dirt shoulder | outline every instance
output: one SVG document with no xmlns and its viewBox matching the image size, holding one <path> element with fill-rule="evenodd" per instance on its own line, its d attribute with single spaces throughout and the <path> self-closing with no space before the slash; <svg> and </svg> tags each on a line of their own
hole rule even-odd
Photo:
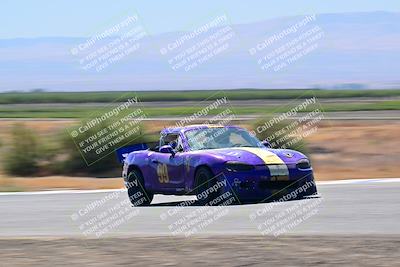
<svg viewBox="0 0 400 267">
<path fill-rule="evenodd" d="M 82 189 L 83 190 L 111 189 L 119 189 L 124 187 L 123 179 L 121 177 L 111 178 L 102 178 L 80 177 L 58 176 L 34 177 L 9 177 L 4 175 L 0 177 L 0 188 L 4 191 L 29 191 L 52 190 Z"/>
<path fill-rule="evenodd" d="M 257 236 L 208 236 L 192 238 L 167 237 L 141 237 L 119 238 L 87 239 L 0 239 L 0 257 L 2 261 L 2 266 L 30 266 L 34 265 L 45 266 L 65 266 L 70 265 L 89 266 L 157 266 L 161 265 L 174 266 L 282 266 L 400 266 L 400 236 L 288 236 L 276 238 Z"/>
<path fill-rule="evenodd" d="M 319 180 L 332 180 L 366 178 L 400 177 L 400 172 L 398 166 L 400 159 L 400 121 L 329 121 L 320 125 L 315 133 L 306 138 L 306 140 L 310 148 L 312 161 L 316 179 Z"/>
</svg>

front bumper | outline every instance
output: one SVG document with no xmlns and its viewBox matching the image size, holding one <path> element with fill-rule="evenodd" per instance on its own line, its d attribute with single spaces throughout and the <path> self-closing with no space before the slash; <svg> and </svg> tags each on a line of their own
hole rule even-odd
<svg viewBox="0 0 400 267">
<path fill-rule="evenodd" d="M 314 180 L 312 168 L 307 170 L 289 169 L 289 176 L 282 176 L 272 177 L 264 173 L 252 172 L 244 173 L 236 172 L 223 172 L 218 175 L 218 180 L 227 179 L 227 185 L 224 191 L 231 191 L 240 202 L 259 202 L 284 201 L 300 199 L 306 196 L 317 194 L 317 189 Z"/>
</svg>

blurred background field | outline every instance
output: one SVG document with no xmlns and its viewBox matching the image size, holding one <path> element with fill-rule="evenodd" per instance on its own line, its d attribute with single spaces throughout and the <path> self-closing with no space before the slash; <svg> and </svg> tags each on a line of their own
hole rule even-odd
<svg viewBox="0 0 400 267">
<path fill-rule="evenodd" d="M 147 141 L 157 140 L 159 131 L 164 127 L 175 125 L 176 117 L 190 115 L 195 111 L 194 105 L 205 100 L 204 105 L 215 99 L 215 93 L 221 91 L 203 91 L 167 92 L 133 92 L 59 93 L 41 92 L 0 94 L 0 184 L 0 191 L 20 191 L 62 189 L 94 189 L 119 188 L 123 186 L 120 176 L 121 167 L 113 153 L 91 166 L 87 166 L 66 132 L 66 128 L 77 124 L 82 119 L 110 105 L 136 95 L 140 98 L 145 112 L 149 118 L 142 125 Z M 238 119 L 234 123 L 251 130 L 256 126 L 257 121 L 265 119 L 279 113 L 287 111 L 294 106 L 293 99 L 302 99 L 315 96 L 326 115 L 325 120 L 319 123 L 317 131 L 303 140 L 301 145 L 311 157 L 317 180 L 398 177 L 399 173 L 397 166 L 400 161 L 400 122 L 399 118 L 400 102 L 400 90 L 232 90 L 224 91 Z M 358 114 L 363 114 L 359 119 L 352 118 Z M 210 115 L 216 114 L 221 110 L 214 110 Z"/>
<path fill-rule="evenodd" d="M 269 114 L 275 111 L 277 107 L 284 105 L 280 108 L 280 112 L 288 111 L 291 107 L 289 103 L 295 99 L 304 99 L 312 97 L 316 97 L 320 102 L 325 112 L 353 111 L 400 110 L 400 90 L 306 90 L 302 89 L 280 90 L 240 89 L 227 91 L 216 90 L 198 91 L 158 91 L 136 92 L 36 92 L 14 93 L 0 93 L 0 118 L 82 118 L 111 103 L 122 102 L 129 98 L 136 96 L 145 104 L 144 109 L 149 116 L 165 116 L 188 115 L 193 112 L 193 104 L 202 101 L 212 101 L 221 96 L 221 92 L 229 99 L 237 114 Z M 214 110 L 212 114 L 216 114 L 219 110 Z"/>
<path fill-rule="evenodd" d="M 138 96 L 143 102 L 164 101 L 201 101 L 206 99 L 213 100 L 217 98 L 217 93 L 223 90 L 224 94 L 231 100 L 278 99 L 287 99 L 306 98 L 314 96 L 320 99 L 325 98 L 345 98 L 368 97 L 391 97 L 400 96 L 400 90 L 394 89 L 360 89 L 356 90 L 352 89 L 346 90 L 294 89 L 281 89 L 277 90 L 271 89 L 246 89 L 226 90 L 223 89 L 219 90 L 205 90 L 153 91 L 137 91 L 133 92 L 119 91 L 76 92 L 48 92 L 40 90 L 36 90 L 29 92 L 15 92 L 1 93 L 0 104 L 37 103 L 98 103 L 96 102 L 108 103 L 113 102 L 117 99 L 123 101 L 128 98 L 134 96 Z"/>
</svg>

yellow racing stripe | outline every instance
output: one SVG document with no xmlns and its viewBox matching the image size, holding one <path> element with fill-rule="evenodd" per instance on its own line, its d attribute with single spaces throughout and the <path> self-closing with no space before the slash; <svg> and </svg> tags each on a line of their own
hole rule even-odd
<svg viewBox="0 0 400 267">
<path fill-rule="evenodd" d="M 286 165 L 282 159 L 280 158 L 275 154 L 265 149 L 252 147 L 242 147 L 238 148 L 232 148 L 234 149 L 243 150 L 251 153 L 254 154 L 263 160 L 266 165 L 273 164 L 281 164 Z"/>
</svg>

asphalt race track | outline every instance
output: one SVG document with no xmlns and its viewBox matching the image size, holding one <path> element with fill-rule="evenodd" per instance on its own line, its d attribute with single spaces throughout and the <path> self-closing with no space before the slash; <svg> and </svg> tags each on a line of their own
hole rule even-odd
<svg viewBox="0 0 400 267">
<path fill-rule="evenodd" d="M 217 207 L 209 217 L 207 222 L 196 222 L 202 226 L 195 229 L 193 225 L 182 228 L 184 224 L 189 224 L 187 218 L 198 217 L 213 208 L 199 206 L 176 208 L 185 200 L 194 198 L 155 195 L 152 207 L 132 207 L 128 205 L 126 192 L 121 190 L 87 191 L 34 192 L 20 193 L 0 193 L 0 237 L 111 237 L 124 237 L 142 235 L 162 235 L 195 236 L 201 234 L 242 235 L 271 235 L 278 236 L 283 234 L 308 235 L 382 235 L 400 235 L 400 178 L 388 179 L 355 180 L 318 183 L 319 198 L 279 203 L 258 204 Z"/>
</svg>

